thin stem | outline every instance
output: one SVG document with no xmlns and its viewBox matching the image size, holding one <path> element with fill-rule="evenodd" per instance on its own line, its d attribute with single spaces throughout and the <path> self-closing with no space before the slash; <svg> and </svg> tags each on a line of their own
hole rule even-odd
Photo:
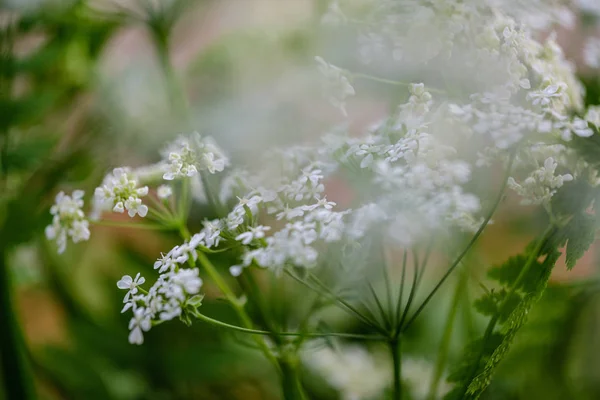
<svg viewBox="0 0 600 400">
<path fill-rule="evenodd" d="M 252 329 L 253 324 L 250 318 L 244 309 L 243 305 L 236 296 L 214 266 L 204 254 L 198 251 L 198 260 L 206 272 L 233 307 L 245 328 L 248 329 Z M 279 369 L 277 358 L 272 353 L 265 341 L 260 338 L 256 337 L 255 341 L 266 357 Z"/>
<path fill-rule="evenodd" d="M 402 308 L 403 294 L 405 282 L 406 271 L 408 252 L 405 248 L 404 250 L 402 268 L 401 276 L 401 280 L 398 299 L 396 308 L 396 312 L 395 325 L 399 324 L 401 317 Z"/>
<path fill-rule="evenodd" d="M 408 329 L 409 327 L 419 315 L 447 279 L 461 262 L 462 260 L 471 249 L 477 241 L 490 221 L 496 210 L 502 201 L 515 158 L 516 152 L 513 152 L 510 157 L 501 188 L 493 205 L 493 206 L 481 225 L 464 250 L 458 256 L 444 275 L 436 285 L 413 315 L 408 321 L 403 329 L 404 330 Z"/>
<path fill-rule="evenodd" d="M 376 322 L 372 321 L 365 317 L 354 307 L 345 300 L 340 297 L 333 292 L 315 276 L 311 274 L 307 275 L 320 287 L 336 300 L 339 304 L 343 305 L 347 309 L 351 311 L 360 318 L 366 323 L 379 332 L 385 335 L 386 330 L 381 328 Z"/>
<path fill-rule="evenodd" d="M 428 400 L 436 400 L 439 385 L 448 358 L 448 354 L 451 342 L 454 324 L 460 301 L 463 291 L 465 290 L 468 279 L 468 275 L 467 271 L 464 271 L 456 286 L 452 301 L 447 318 L 442 338 L 438 352 L 438 356 L 433 376 L 429 390 Z"/>
<path fill-rule="evenodd" d="M 357 317 L 360 320 L 367 325 L 374 328 L 374 329 L 378 329 L 377 324 L 369 319 L 359 312 L 353 307 L 348 308 L 348 306 L 346 306 L 346 302 L 330 290 L 328 288 L 322 289 L 316 287 L 297 276 L 287 269 L 284 271 L 291 277 L 298 282 L 312 290 L 316 293 L 322 296 L 330 299 L 335 300 L 336 304 L 343 306 L 341 308 Z"/>
<path fill-rule="evenodd" d="M 405 320 L 409 312 L 416 293 L 419 281 L 419 263 L 417 251 L 413 249 L 412 254 L 413 252 L 413 263 L 414 265 L 413 280 L 410 291 L 406 306 L 402 315 L 402 317 L 398 325 L 398 330 L 401 331 Z"/>
<path fill-rule="evenodd" d="M 390 322 L 387 317 L 387 315 L 385 309 L 376 292 L 371 282 L 369 281 L 368 280 L 367 285 L 368 287 L 372 296 L 375 301 L 378 310 L 382 319 L 382 321 L 386 329 L 390 329 Z"/>
<path fill-rule="evenodd" d="M 296 337 L 318 338 L 327 337 L 339 337 L 352 339 L 371 340 L 379 341 L 383 339 L 383 337 L 378 335 L 367 335 L 346 333 L 332 332 L 315 333 L 289 332 L 276 332 L 247 328 L 223 322 L 212 318 L 200 313 L 194 315 L 199 319 L 213 325 L 232 330 L 254 335 L 259 335 L 270 336 L 275 335 L 279 336 Z"/>
<path fill-rule="evenodd" d="M 381 246 L 381 252 L 380 252 L 383 274 L 383 278 L 385 283 L 387 299 L 387 308 L 390 314 L 389 317 L 389 323 L 390 327 L 393 327 L 395 323 L 394 318 L 394 310 L 393 293 L 391 283 L 391 281 L 388 270 L 388 265 L 385 250 L 385 245 L 382 241 Z"/>
<path fill-rule="evenodd" d="M 398 337 L 393 339 L 389 342 L 390 352 L 392 357 L 393 365 L 393 400 L 401 400 L 402 396 L 401 379 L 401 347 L 400 338 Z"/>
<path fill-rule="evenodd" d="M 361 73 L 351 73 L 351 77 L 354 79 L 362 79 L 392 85 L 399 86 L 403 86 L 407 87 L 411 85 L 410 83 L 382 78 Z M 446 93 L 442 90 L 434 88 L 426 87 L 426 90 L 431 92 L 444 94 L 442 93 Z"/>
</svg>

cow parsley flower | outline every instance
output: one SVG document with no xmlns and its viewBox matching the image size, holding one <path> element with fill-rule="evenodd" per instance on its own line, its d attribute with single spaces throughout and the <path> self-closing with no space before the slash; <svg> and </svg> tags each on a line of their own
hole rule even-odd
<svg viewBox="0 0 600 400">
<path fill-rule="evenodd" d="M 134 314 L 129 324 L 129 328 L 130 332 L 129 337 L 129 342 L 132 344 L 143 344 L 143 332 L 149 331 L 151 327 L 151 322 L 150 315 L 145 308 L 139 308 L 134 311 Z"/>
<path fill-rule="evenodd" d="M 164 152 L 165 162 L 165 171 L 163 177 L 166 180 L 172 180 L 177 178 L 192 177 L 203 171 L 207 171 L 211 174 L 223 171 L 225 167 L 229 162 L 223 152 L 216 144 L 211 137 L 202 137 L 199 133 L 195 132 L 188 136 L 181 136 L 168 146 Z"/>
<path fill-rule="evenodd" d="M 129 302 L 130 297 L 138 293 L 138 286 L 144 284 L 146 278 L 141 277 L 139 272 L 134 278 L 128 275 L 123 276 L 122 279 L 117 282 L 117 286 L 119 289 L 128 290 L 128 291 L 124 298 L 124 303 Z"/>
<path fill-rule="evenodd" d="M 129 340 L 131 344 L 143 344 L 143 332 L 148 332 L 153 323 L 165 322 L 178 317 L 185 322 L 189 322 L 189 315 L 193 316 L 197 307 L 200 306 L 202 297 L 199 293 L 203 283 L 197 268 L 188 268 L 188 262 L 196 262 L 198 247 L 204 245 L 205 234 L 201 232 L 192 236 L 190 240 L 174 247 L 166 255 L 162 255 L 154 264 L 154 269 L 158 271 L 159 277 L 148 291 L 139 288 L 145 283 L 145 279 L 138 273 L 135 278 L 125 275 L 117 284 L 119 289 L 127 290 L 124 300 L 125 305 L 122 312 L 132 309 L 133 315 L 129 327 L 130 331 Z"/>
<path fill-rule="evenodd" d="M 265 233 L 271 229 L 270 227 L 261 225 L 254 227 L 248 227 L 249 230 L 238 235 L 235 239 L 245 245 L 249 245 L 252 241 L 257 239 L 261 239 L 265 237 Z"/>
<path fill-rule="evenodd" d="M 95 189 L 94 198 L 94 207 L 98 215 L 103 211 L 111 211 L 121 213 L 127 212 L 130 217 L 134 217 L 137 213 L 140 217 L 145 217 L 148 212 L 148 207 L 142 203 L 141 197 L 148 195 L 148 186 L 139 186 L 137 177 L 127 168 L 115 168 L 112 172 L 105 177 L 102 185 Z"/>
<path fill-rule="evenodd" d="M 162 200 L 165 200 L 172 196 L 173 190 L 172 192 L 172 187 L 169 185 L 160 185 L 157 189 L 157 197 Z"/>
<path fill-rule="evenodd" d="M 519 183 L 512 177 L 509 178 L 508 185 L 511 189 L 515 190 L 519 195 L 523 197 L 521 203 L 525 205 L 533 205 L 548 204 L 551 198 L 564 183 L 573 180 L 573 176 L 569 174 L 556 175 L 556 171 L 558 164 L 553 157 L 549 157 L 544 162 L 543 166 L 534 171 L 523 181 Z"/>
<path fill-rule="evenodd" d="M 347 112 L 345 106 L 345 102 L 347 97 L 355 95 L 355 91 L 345 71 L 333 65 L 328 63 L 322 57 L 315 57 L 316 62 L 317 60 L 319 70 L 326 80 L 326 84 L 324 88 L 324 93 L 328 98 L 331 104 L 342 112 L 344 116 L 347 116 Z"/>
<path fill-rule="evenodd" d="M 391 365 L 380 355 L 371 353 L 364 348 L 356 345 L 338 345 L 333 348 L 317 341 L 307 343 L 302 350 L 301 357 L 304 364 L 314 372 L 322 375 L 333 388 L 339 391 L 343 400 L 357 400 L 375 398 L 380 395 L 392 381 L 392 372 Z"/>
<path fill-rule="evenodd" d="M 46 237 L 50 240 L 56 240 L 58 247 L 58 254 L 65 252 L 68 237 L 75 243 L 89 240 L 90 234 L 89 227 L 89 223 L 85 218 L 82 208 L 84 204 L 84 191 L 75 190 L 70 197 L 63 192 L 58 193 L 55 199 L 55 204 L 51 207 L 50 212 L 53 216 L 52 223 L 46 227 L 45 231 Z"/>
</svg>

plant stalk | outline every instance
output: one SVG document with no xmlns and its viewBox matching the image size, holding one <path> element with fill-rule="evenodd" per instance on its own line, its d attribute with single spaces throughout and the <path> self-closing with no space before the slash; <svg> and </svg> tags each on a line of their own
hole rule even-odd
<svg viewBox="0 0 600 400">
<path fill-rule="evenodd" d="M 398 336 L 393 338 L 389 342 L 390 352 L 392 357 L 393 365 L 393 385 L 392 400 L 401 400 L 402 396 L 401 377 L 401 346 L 400 337 Z"/>
</svg>

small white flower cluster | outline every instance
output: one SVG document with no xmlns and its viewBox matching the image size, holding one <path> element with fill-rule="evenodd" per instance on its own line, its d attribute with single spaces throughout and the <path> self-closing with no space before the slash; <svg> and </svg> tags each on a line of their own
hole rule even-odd
<svg viewBox="0 0 600 400">
<path fill-rule="evenodd" d="M 523 182 L 519 183 L 512 177 L 509 178 L 508 185 L 510 187 L 523 197 L 522 204 L 527 205 L 538 205 L 542 204 L 547 205 L 558 189 L 563 186 L 564 182 L 572 181 L 574 177 L 570 174 L 555 175 L 558 164 L 552 157 L 548 157 L 540 168 L 532 172 Z"/>
<path fill-rule="evenodd" d="M 101 211 L 111 211 L 121 213 L 127 211 L 129 216 L 133 218 L 136 214 L 144 218 L 148 212 L 148 207 L 142 203 L 141 197 L 148 195 L 148 186 L 139 186 L 137 177 L 132 172 L 129 168 L 115 168 L 112 172 L 105 177 L 102 185 L 95 190 L 94 197 L 94 215 L 99 218 Z"/>
<path fill-rule="evenodd" d="M 146 292 L 139 287 L 146 282 L 139 272 L 135 278 L 127 275 L 117 282 L 117 287 L 127 291 L 124 297 L 124 306 L 122 312 L 132 310 L 133 316 L 129 325 L 130 332 L 129 342 L 133 344 L 143 344 L 143 332 L 149 331 L 152 325 L 179 318 L 190 324 L 189 314 L 193 316 L 197 308 L 201 305 L 202 297 L 199 293 L 202 283 L 198 268 L 183 268 L 189 261 L 192 265 L 197 258 L 197 252 L 198 246 L 205 245 L 205 231 L 193 236 L 189 241 L 175 247 L 155 262 L 154 267 L 160 274 L 153 286 Z"/>
<path fill-rule="evenodd" d="M 333 242 L 342 239 L 344 226 L 343 217 L 346 213 L 331 211 L 336 204 L 319 195 L 324 190 L 319 169 L 308 167 L 302 170 L 300 177 L 280 186 L 277 191 L 261 189 L 252 191 L 237 204 L 221 224 L 227 228 L 222 234 L 226 238 L 239 242 L 246 247 L 241 264 L 232 266 L 229 271 L 235 276 L 241 274 L 242 270 L 253 263 L 277 271 L 287 264 L 306 267 L 314 266 L 317 260 L 318 252 L 315 246 L 319 240 L 326 242 Z M 263 212 L 261 216 L 275 215 L 277 220 L 285 220 L 285 225 L 276 232 L 274 227 L 255 224 Z M 289 202 L 302 202 L 308 194 L 313 194 L 314 203 L 291 206 Z M 267 236 L 268 231 L 275 231 L 272 236 Z"/>
<path fill-rule="evenodd" d="M 84 203 L 83 198 L 84 192 L 80 190 L 75 190 L 70 197 L 63 192 L 58 193 L 55 199 L 55 204 L 51 207 L 50 212 L 53 216 L 52 223 L 46 227 L 45 231 L 46 237 L 50 240 L 56 240 L 59 254 L 65 252 L 68 237 L 75 243 L 88 240 L 90 236 L 89 223 L 85 218 L 84 212 L 82 210 Z"/>
<path fill-rule="evenodd" d="M 583 51 L 583 55 L 586 65 L 592 68 L 600 68 L 600 38 L 596 37 L 590 37 L 586 42 Z"/>
<path fill-rule="evenodd" d="M 525 159 L 534 149 L 572 140 L 573 136 L 588 137 L 595 133 L 588 124 L 598 120 L 592 111 L 585 120 L 576 116 L 583 108 L 583 89 L 574 72 L 574 66 L 566 59 L 552 34 L 542 44 L 535 39 L 532 30 L 545 28 L 556 22 L 566 25 L 572 24 L 572 15 L 560 1 L 543 2 L 535 1 L 496 0 L 476 1 L 451 0 L 424 2 L 412 1 L 399 2 L 380 0 L 364 20 L 364 31 L 359 38 L 360 51 L 366 63 L 388 66 L 399 60 L 398 70 L 424 74 L 440 72 L 430 68 L 439 61 L 445 64 L 444 74 L 453 84 L 453 92 L 443 93 L 450 101 L 433 109 L 432 99 L 423 86 L 411 87 L 412 99 L 398 115 L 398 120 L 381 124 L 387 129 L 396 129 L 400 125 L 408 132 L 400 134 L 407 140 L 392 144 L 376 132 L 359 139 L 350 139 L 346 155 L 362 169 L 375 168 L 375 176 L 386 189 L 396 180 L 396 189 L 410 187 L 411 199 L 415 187 L 410 186 L 411 174 L 420 173 L 417 182 L 435 182 L 442 160 L 447 159 L 449 154 L 419 163 L 409 158 L 422 151 L 424 141 L 445 153 L 445 148 L 435 143 L 448 143 L 439 132 L 471 142 L 478 156 L 476 166 L 492 165 L 495 159 L 504 159 L 512 149 L 517 148 L 520 169 L 527 169 L 524 180 L 511 179 L 510 186 L 532 204 L 546 204 L 561 186 L 585 168 L 584 163 L 571 157 L 548 157 L 534 162 Z M 463 193 L 461 186 L 466 182 L 458 180 L 453 188 L 438 197 L 429 189 L 424 192 L 438 208 L 425 201 L 419 202 L 431 210 L 442 209 L 441 205 L 449 206 L 448 213 L 460 227 L 474 227 L 473 213 L 480 209 L 476 197 Z M 380 203 L 382 213 L 406 226 L 423 227 L 427 218 L 418 213 L 394 216 Z M 588 60 L 600 61 L 593 41 L 588 46 Z M 450 162 L 454 167 L 468 176 L 471 168 L 469 164 Z M 440 214 L 429 211 L 432 220 L 440 219 Z M 335 13 L 343 15 L 342 10 L 336 5 Z M 393 165 L 403 158 L 407 164 Z M 554 175 L 557 168 L 565 173 Z M 450 142 L 450 148 L 461 149 Z M 417 224 L 412 218 L 419 215 Z M 385 154 L 384 162 L 377 162 Z M 470 94 L 466 102 L 464 93 Z"/>
<path fill-rule="evenodd" d="M 392 383 L 392 372 L 390 363 L 382 355 L 370 353 L 367 349 L 356 345 L 339 345 L 333 349 L 320 341 L 314 341 L 307 344 L 302 350 L 301 357 L 304 364 L 311 370 L 323 376 L 331 387 L 339 391 L 342 400 L 356 400 L 377 398 Z"/>
<path fill-rule="evenodd" d="M 163 177 L 166 180 L 195 176 L 202 171 L 207 171 L 211 174 L 222 172 L 228 163 L 228 160 L 220 149 L 214 142 L 211 137 L 202 137 L 199 133 L 195 132 L 188 136 L 180 136 L 164 150 L 165 164 L 165 169 Z"/>
<path fill-rule="evenodd" d="M 345 106 L 346 98 L 355 95 L 355 91 L 348 78 L 348 74 L 343 70 L 333 65 L 328 63 L 321 57 L 315 57 L 320 71 L 326 80 L 326 84 L 324 87 L 324 92 L 332 105 L 337 108 L 346 116 L 348 115 Z"/>
</svg>

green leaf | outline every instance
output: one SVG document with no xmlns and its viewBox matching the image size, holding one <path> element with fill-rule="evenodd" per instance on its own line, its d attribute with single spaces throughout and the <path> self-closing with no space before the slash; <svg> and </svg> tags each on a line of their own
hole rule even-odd
<svg viewBox="0 0 600 400">
<path fill-rule="evenodd" d="M 543 245 L 549 241 L 548 235 L 533 250 L 530 245 L 527 251 L 522 255 L 509 258 L 503 265 L 491 269 L 489 275 L 508 288 L 497 292 L 488 292 L 480 299 L 475 302 L 476 309 L 483 314 L 491 318 L 483 338 L 473 341 L 467 348 L 461 364 L 451 372 L 448 380 L 456 384 L 455 389 L 446 396 L 445 400 L 477 400 L 489 385 L 493 374 L 497 366 L 507 354 L 516 334 L 526 321 L 530 309 L 538 301 L 546 287 L 552 269 L 561 254 L 557 249 L 545 251 Z M 546 253 L 546 259 L 541 263 L 534 259 L 523 276 L 523 269 L 532 258 Z M 525 292 L 523 296 L 515 294 L 518 288 Z M 556 232 L 550 232 L 551 237 Z M 537 251 L 532 256 L 531 251 Z"/>
<path fill-rule="evenodd" d="M 493 279 L 506 286 L 511 286 L 517 280 L 528 260 L 530 256 L 528 253 L 523 254 L 511 257 L 503 264 L 493 268 L 488 272 L 488 276 Z M 529 269 L 517 288 L 527 293 L 535 290 L 541 265 L 538 261 L 534 261 L 532 266 Z"/>
<path fill-rule="evenodd" d="M 594 241 L 597 228 L 597 217 L 584 213 L 580 213 L 573 218 L 568 227 L 570 233 L 566 251 L 566 263 L 569 270 L 575 266 L 577 262 L 587 251 Z"/>
</svg>

